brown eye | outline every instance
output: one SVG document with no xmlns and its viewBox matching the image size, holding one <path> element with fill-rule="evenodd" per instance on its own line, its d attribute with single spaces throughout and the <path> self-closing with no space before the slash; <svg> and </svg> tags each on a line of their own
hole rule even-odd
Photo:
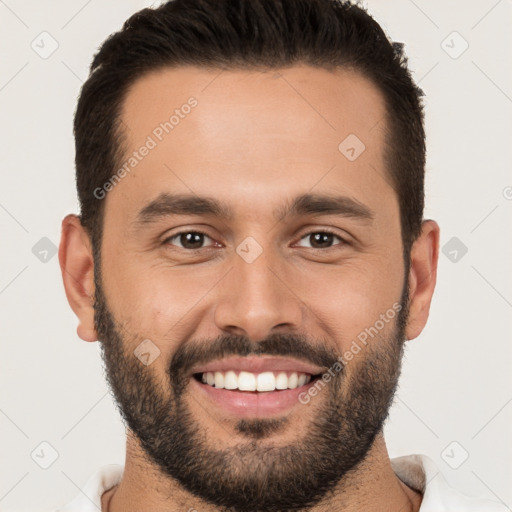
<svg viewBox="0 0 512 512">
<path fill-rule="evenodd" d="M 172 236 L 168 238 L 164 241 L 165 244 L 176 245 L 181 248 L 191 250 L 195 250 L 203 248 L 203 245 L 206 239 L 213 240 L 204 233 L 195 231 L 185 231 L 183 232 L 177 233 Z"/>
<path fill-rule="evenodd" d="M 346 242 L 342 238 L 335 234 L 329 231 L 318 231 L 316 232 L 310 232 L 300 239 L 303 240 L 308 240 L 310 244 L 309 247 L 314 249 L 323 249 L 332 247 L 334 245 L 341 245 L 339 244 L 333 244 L 334 239 L 338 239 L 342 243 Z M 304 247 L 308 247 L 303 245 L 300 246 Z"/>
</svg>

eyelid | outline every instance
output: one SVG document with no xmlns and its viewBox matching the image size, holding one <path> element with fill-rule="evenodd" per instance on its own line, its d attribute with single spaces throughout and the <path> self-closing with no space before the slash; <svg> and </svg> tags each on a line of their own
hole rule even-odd
<svg viewBox="0 0 512 512">
<path fill-rule="evenodd" d="M 211 239 L 215 243 L 220 244 L 215 239 L 206 232 L 200 229 L 195 228 L 193 229 L 183 229 L 179 231 L 166 236 L 162 242 L 162 244 L 167 245 L 167 244 L 171 245 L 169 241 L 184 234 L 194 233 L 195 234 L 200 234 Z M 181 247 L 172 245 L 177 248 L 187 252 L 192 252 L 206 249 L 214 247 L 214 245 L 210 245 L 205 247 L 203 247 L 196 249 L 188 249 Z"/>
<path fill-rule="evenodd" d="M 295 245 L 303 239 L 317 233 L 325 233 L 333 235 L 341 240 L 342 242 L 326 248 L 315 248 L 311 247 L 308 249 L 325 252 L 326 250 L 331 249 L 339 245 L 346 245 L 350 244 L 346 237 L 341 235 L 334 229 L 325 227 L 312 228 L 310 227 L 308 231 L 304 231 L 293 245 Z M 191 229 L 184 229 L 166 236 L 162 243 L 166 245 L 168 244 L 187 252 L 193 252 L 213 248 L 214 244 L 207 246 L 194 249 L 188 249 L 174 245 L 169 243 L 170 240 L 180 236 L 180 235 L 192 233 L 199 234 L 211 239 L 216 244 L 222 244 L 216 240 L 205 231 L 198 228 Z"/>
<path fill-rule="evenodd" d="M 321 251 L 325 252 L 326 250 L 331 249 L 339 245 L 349 245 L 348 237 L 343 236 L 333 229 L 324 227 L 320 227 L 318 228 L 309 228 L 308 231 L 303 232 L 295 243 L 299 242 L 306 237 L 316 233 L 325 233 L 333 235 L 339 238 L 342 243 L 338 244 L 322 249 L 310 247 L 311 248 L 305 247 L 313 250 Z"/>
</svg>

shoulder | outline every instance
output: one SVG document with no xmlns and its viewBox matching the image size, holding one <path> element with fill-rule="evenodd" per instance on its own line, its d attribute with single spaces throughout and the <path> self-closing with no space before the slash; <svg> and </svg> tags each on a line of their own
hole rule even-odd
<svg viewBox="0 0 512 512">
<path fill-rule="evenodd" d="M 82 488 L 79 494 L 70 502 L 64 506 L 52 512 L 96 512 L 101 511 L 101 498 L 102 494 L 118 484 L 121 480 L 124 470 L 124 466 L 116 464 L 109 464 L 101 467 L 93 474 L 89 478 Z"/>
<path fill-rule="evenodd" d="M 500 502 L 478 497 L 471 497 L 466 495 L 450 486 L 431 458 L 424 455 L 415 454 L 391 459 L 391 464 L 395 473 L 400 480 L 410 487 L 422 493 L 423 497 L 419 512 L 510 512 L 509 508 Z"/>
</svg>

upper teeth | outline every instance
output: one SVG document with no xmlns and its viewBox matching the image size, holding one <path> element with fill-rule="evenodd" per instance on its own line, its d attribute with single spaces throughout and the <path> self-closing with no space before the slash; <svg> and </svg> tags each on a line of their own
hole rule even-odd
<svg viewBox="0 0 512 512">
<path fill-rule="evenodd" d="M 231 390 L 238 389 L 244 391 L 268 391 L 292 389 L 302 386 L 311 380 L 311 375 L 295 372 L 288 374 L 285 372 L 274 373 L 269 371 L 257 374 L 244 371 L 239 372 L 238 374 L 234 371 L 229 371 L 223 372 L 217 371 L 215 372 L 206 372 L 202 374 L 202 382 L 211 386 Z"/>
</svg>

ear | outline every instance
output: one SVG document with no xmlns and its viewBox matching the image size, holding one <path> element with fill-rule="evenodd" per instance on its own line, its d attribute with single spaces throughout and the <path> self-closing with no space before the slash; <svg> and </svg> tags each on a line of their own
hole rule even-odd
<svg viewBox="0 0 512 512">
<path fill-rule="evenodd" d="M 82 225 L 77 215 L 71 214 L 65 217 L 62 222 L 62 230 L 58 256 L 65 290 L 68 302 L 80 321 L 77 330 L 78 336 L 85 341 L 97 341 L 98 337 L 94 325 L 94 293 L 95 289 L 94 282 L 94 262 L 91 243 L 88 235 Z"/>
<path fill-rule="evenodd" d="M 440 230 L 438 224 L 432 220 L 427 220 L 422 222 L 422 232 L 411 248 L 409 279 L 409 313 L 406 330 L 406 339 L 411 340 L 417 337 L 422 331 L 428 319 L 431 302 L 436 282 L 439 250 L 439 238 Z"/>
</svg>

